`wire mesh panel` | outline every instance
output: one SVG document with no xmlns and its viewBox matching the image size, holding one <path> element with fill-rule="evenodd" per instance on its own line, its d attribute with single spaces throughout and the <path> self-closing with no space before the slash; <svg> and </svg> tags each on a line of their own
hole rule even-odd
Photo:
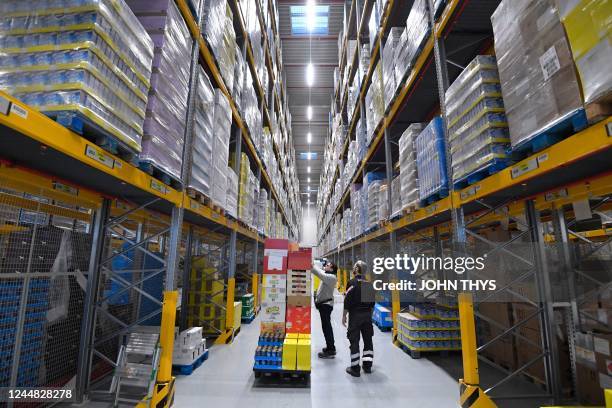
<svg viewBox="0 0 612 408">
<path fill-rule="evenodd" d="M 56 189 L 36 186 L 0 175 L 0 387 L 61 387 L 72 388 L 71 384 L 77 372 L 77 367 L 85 285 L 91 250 L 91 239 L 90 228 L 95 205 L 85 205 L 78 197 L 78 189 L 72 188 L 59 192 L 64 185 L 53 183 Z M 74 203 L 70 198 L 70 194 L 74 194 Z M 39 403 L 31 406 L 43 406 Z"/>
<path fill-rule="evenodd" d="M 227 279 L 228 267 L 226 258 L 228 244 L 229 244 L 227 236 L 199 231 L 195 233 L 193 255 L 191 261 L 191 270 L 189 276 L 189 288 L 187 310 L 188 315 L 187 320 L 188 327 L 201 326 L 205 336 L 214 337 L 224 332 L 226 320 Z"/>
<path fill-rule="evenodd" d="M 111 215 L 104 229 L 101 259 L 99 266 L 99 289 L 95 302 L 95 314 L 92 362 L 90 372 L 90 380 L 94 382 L 102 378 L 115 367 L 120 346 L 125 343 L 126 335 L 140 326 L 160 327 L 163 295 L 170 222 L 168 218 L 141 207 L 115 201 L 112 207 Z"/>
</svg>

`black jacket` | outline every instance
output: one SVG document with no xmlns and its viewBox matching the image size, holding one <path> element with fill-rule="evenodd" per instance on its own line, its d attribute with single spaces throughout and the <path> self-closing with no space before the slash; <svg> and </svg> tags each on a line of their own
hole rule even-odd
<svg viewBox="0 0 612 408">
<path fill-rule="evenodd" d="M 375 303 L 375 292 L 372 283 L 359 276 L 350 280 L 347 285 L 347 289 L 344 300 L 344 309 L 349 312 L 361 310 L 372 310 Z"/>
</svg>

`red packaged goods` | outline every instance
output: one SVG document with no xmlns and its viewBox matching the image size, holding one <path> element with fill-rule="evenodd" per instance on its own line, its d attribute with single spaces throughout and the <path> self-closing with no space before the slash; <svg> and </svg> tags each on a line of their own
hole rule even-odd
<svg viewBox="0 0 612 408">
<path fill-rule="evenodd" d="M 266 239 L 264 243 L 264 274 L 287 274 L 287 257 L 289 245 L 289 241 L 280 239 Z"/>
<path fill-rule="evenodd" d="M 310 305 L 306 306 L 296 306 L 288 305 L 286 311 L 286 333 L 311 333 L 311 309 Z"/>
<path fill-rule="evenodd" d="M 288 259 L 288 269 L 299 270 L 310 270 L 312 267 L 312 252 L 311 248 L 302 248 L 296 251 L 289 252 Z"/>
</svg>

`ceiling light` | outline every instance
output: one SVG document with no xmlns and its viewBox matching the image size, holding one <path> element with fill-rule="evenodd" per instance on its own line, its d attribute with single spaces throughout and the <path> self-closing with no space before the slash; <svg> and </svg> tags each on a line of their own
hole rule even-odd
<svg viewBox="0 0 612 408">
<path fill-rule="evenodd" d="M 309 165 L 307 168 L 307 173 L 310 173 L 311 172 L 311 168 Z"/>
<path fill-rule="evenodd" d="M 309 151 L 307 155 L 307 160 L 311 160 L 311 157 L 312 155 Z"/>
<path fill-rule="evenodd" d="M 307 118 L 309 121 L 312 120 L 313 112 L 312 106 L 309 105 L 307 108 Z"/>
<path fill-rule="evenodd" d="M 311 181 L 310 177 L 308 177 L 307 180 L 308 183 L 312 182 Z"/>
<path fill-rule="evenodd" d="M 307 143 L 309 143 L 309 145 L 312 141 L 312 133 L 310 132 L 308 132 L 307 137 Z"/>
<path fill-rule="evenodd" d="M 314 30 L 316 22 L 316 10 L 315 1 L 313 0 L 307 0 L 306 3 L 305 18 L 306 16 L 306 26 L 309 32 L 315 31 Z"/>
<path fill-rule="evenodd" d="M 306 68 L 306 80 L 308 87 L 312 87 L 314 83 L 314 75 L 315 75 L 314 71 L 314 67 L 312 63 L 310 62 L 309 62 Z"/>
</svg>

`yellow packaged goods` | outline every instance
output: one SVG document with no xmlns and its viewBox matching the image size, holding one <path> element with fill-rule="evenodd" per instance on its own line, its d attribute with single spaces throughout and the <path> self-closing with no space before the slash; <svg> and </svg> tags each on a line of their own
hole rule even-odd
<svg viewBox="0 0 612 408">
<path fill-rule="evenodd" d="M 283 345 L 282 362 L 282 366 L 283 370 L 295 370 L 297 365 L 297 355 L 298 339 L 286 338 L 284 341 Z"/>
<path fill-rule="evenodd" d="M 297 351 L 296 364 L 297 370 L 302 371 L 311 371 L 311 339 L 305 339 L 299 338 L 297 344 Z"/>
<path fill-rule="evenodd" d="M 593 102 L 609 95 L 612 85 L 612 70 L 608 68 L 612 65 L 612 25 L 609 18 L 612 14 L 612 2 L 608 0 L 556 0 L 556 4 L 569 41 L 574 60 L 579 74 L 585 102 Z"/>
</svg>

